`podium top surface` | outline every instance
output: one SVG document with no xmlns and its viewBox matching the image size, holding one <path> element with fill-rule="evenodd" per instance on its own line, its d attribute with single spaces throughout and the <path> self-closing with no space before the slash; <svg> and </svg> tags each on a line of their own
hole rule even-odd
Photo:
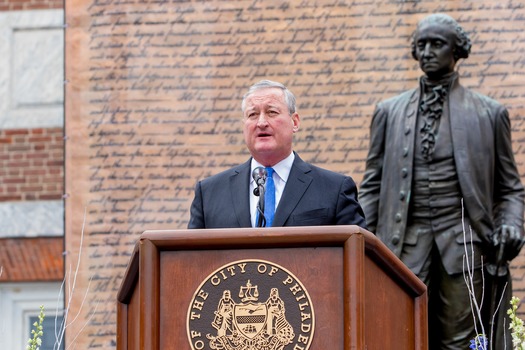
<svg viewBox="0 0 525 350">
<path fill-rule="evenodd" d="M 212 229 L 172 230 L 150 230 L 144 232 L 136 243 L 117 297 L 120 302 L 126 302 L 138 278 L 141 250 L 145 245 L 152 246 L 158 251 L 205 250 L 294 248 L 303 247 L 337 247 L 346 249 L 350 246 L 358 246 L 366 256 L 382 267 L 386 271 L 411 290 L 418 294 L 426 292 L 426 286 L 371 232 L 355 225 L 339 225 L 335 226 L 274 227 L 268 228 L 234 228 Z"/>
</svg>

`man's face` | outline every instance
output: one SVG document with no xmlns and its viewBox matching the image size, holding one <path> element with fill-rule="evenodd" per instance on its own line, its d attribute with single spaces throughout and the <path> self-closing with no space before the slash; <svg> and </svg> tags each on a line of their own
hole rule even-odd
<svg viewBox="0 0 525 350">
<path fill-rule="evenodd" d="M 265 166 L 272 166 L 290 155 L 292 149 L 293 133 L 297 132 L 299 127 L 299 115 L 296 113 L 290 116 L 288 107 L 284 99 L 284 95 L 283 91 L 277 88 L 265 88 L 256 91 L 245 100 L 245 108 L 243 117 L 244 127 L 243 131 L 246 144 L 252 156 L 260 163 Z"/>
<path fill-rule="evenodd" d="M 453 28 L 449 28 L 446 24 L 433 22 L 428 22 L 420 25 L 416 33 L 415 44 L 416 42 L 416 56 L 419 62 L 420 67 L 425 74 L 431 79 L 435 80 L 440 78 L 449 73 L 453 72 L 456 62 L 454 56 L 454 48 L 456 35 Z"/>
</svg>

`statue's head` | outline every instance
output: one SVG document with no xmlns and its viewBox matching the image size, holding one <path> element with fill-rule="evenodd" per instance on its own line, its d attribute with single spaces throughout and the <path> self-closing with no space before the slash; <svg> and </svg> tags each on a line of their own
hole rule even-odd
<svg viewBox="0 0 525 350">
<path fill-rule="evenodd" d="M 456 63 L 459 59 L 468 57 L 471 49 L 471 42 L 467 34 L 459 24 L 450 16 L 443 14 L 433 14 L 426 17 L 419 22 L 413 35 L 411 45 L 413 58 L 419 61 L 421 69 L 428 75 L 442 75 L 452 71 Z"/>
</svg>

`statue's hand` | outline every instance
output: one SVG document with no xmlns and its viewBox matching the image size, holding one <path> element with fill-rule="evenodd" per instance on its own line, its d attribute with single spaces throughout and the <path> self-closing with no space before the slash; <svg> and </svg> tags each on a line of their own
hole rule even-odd
<svg viewBox="0 0 525 350">
<path fill-rule="evenodd" d="M 495 254 L 497 260 L 496 263 L 503 264 L 515 258 L 519 253 L 525 242 L 524 238 L 520 229 L 514 226 L 504 224 L 499 227 L 495 233 L 492 238 L 495 251 L 499 253 Z"/>
</svg>

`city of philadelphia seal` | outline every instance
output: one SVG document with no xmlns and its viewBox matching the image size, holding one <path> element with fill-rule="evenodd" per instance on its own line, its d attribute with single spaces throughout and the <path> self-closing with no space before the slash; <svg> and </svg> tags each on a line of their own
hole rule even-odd
<svg viewBox="0 0 525 350">
<path fill-rule="evenodd" d="M 303 285 L 292 273 L 281 266 L 262 260 L 242 260 L 232 262 L 217 269 L 208 276 L 196 290 L 188 308 L 187 321 L 187 335 L 193 350 L 212 349 L 223 350 L 306 350 L 310 348 L 314 332 L 315 324 L 314 309 L 309 295 Z"/>
</svg>

